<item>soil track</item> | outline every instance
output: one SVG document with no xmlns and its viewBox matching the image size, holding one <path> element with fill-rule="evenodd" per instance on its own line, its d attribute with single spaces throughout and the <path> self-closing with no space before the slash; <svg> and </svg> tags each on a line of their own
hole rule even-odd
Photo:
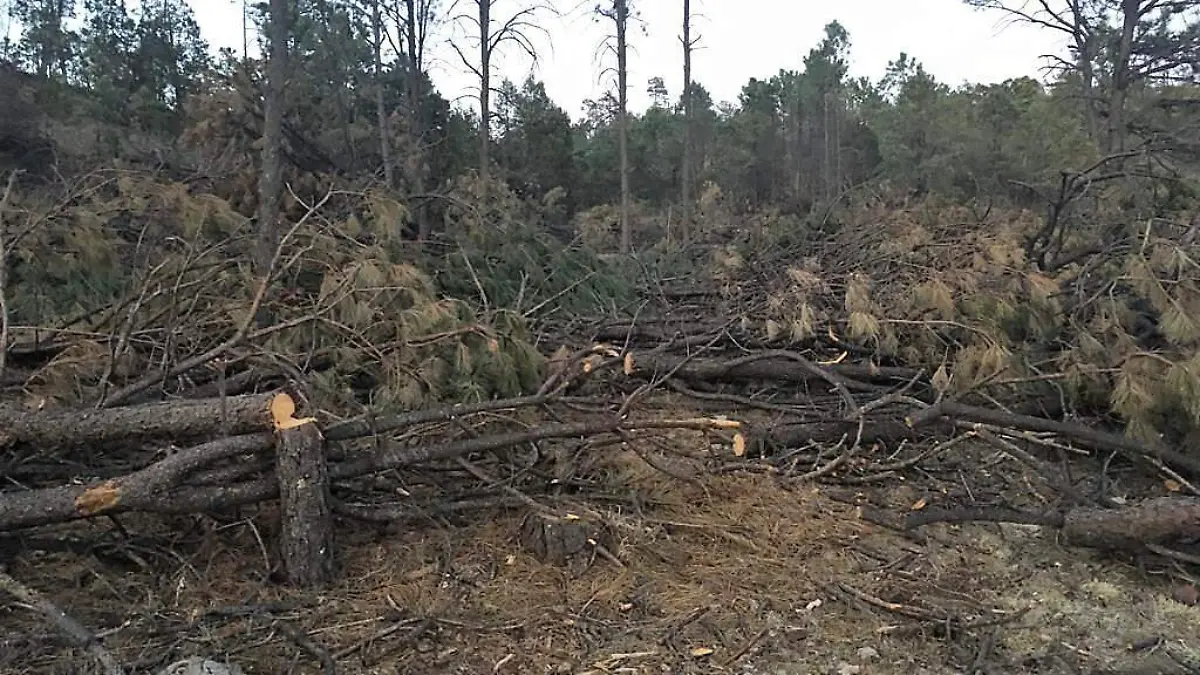
<svg viewBox="0 0 1200 675">
<path fill-rule="evenodd" d="M 319 595 L 294 592 L 271 581 L 272 508 L 249 509 L 230 519 L 122 517 L 127 537 L 103 520 L 61 528 L 42 550 L 6 539 L 0 565 L 102 635 L 106 646 L 135 672 L 154 672 L 167 663 L 193 655 L 228 659 L 250 673 L 321 673 L 320 657 L 333 656 L 339 673 L 745 673 L 750 674 L 1187 672 L 1188 646 L 1200 645 L 1200 609 L 1171 599 L 1175 581 L 1090 552 L 1063 548 L 1037 527 L 1000 525 L 932 526 L 904 534 L 862 518 L 865 511 L 898 513 L 961 487 L 979 498 L 1020 470 L 982 448 L 957 448 L 953 457 L 880 485 L 796 484 L 766 473 L 693 474 L 683 481 L 651 467 L 630 450 L 611 450 L 595 472 L 621 506 L 578 504 L 579 511 L 600 510 L 612 524 L 623 569 L 599 556 L 560 568 L 538 562 L 518 544 L 522 512 L 482 511 L 383 527 L 343 521 L 338 533 L 343 569 L 340 584 Z M 64 646 L 35 615 L 11 603 L 0 611 L 0 673 L 90 673 L 87 655 Z M 696 455 L 695 436 L 671 435 L 678 449 Z M 554 505 L 570 509 L 569 495 Z"/>
</svg>

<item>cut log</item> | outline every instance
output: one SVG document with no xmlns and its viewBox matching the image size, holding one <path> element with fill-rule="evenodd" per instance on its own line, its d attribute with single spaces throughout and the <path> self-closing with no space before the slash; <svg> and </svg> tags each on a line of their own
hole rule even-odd
<svg viewBox="0 0 1200 675">
<path fill-rule="evenodd" d="M 272 401 L 271 410 L 279 440 L 277 447 L 277 475 L 280 497 L 281 531 L 280 551 L 287 581 L 291 585 L 304 588 L 317 588 L 326 586 L 334 580 L 334 549 L 329 470 L 325 462 L 324 440 L 314 418 L 294 419 L 295 403 L 289 395 L 280 392 Z"/>
<path fill-rule="evenodd" d="M 1180 542 L 1192 542 L 1200 540 L 1200 499 L 1181 497 L 1159 497 L 1141 501 L 1119 509 L 1078 508 L 1069 511 L 1063 516 L 1062 541 L 1069 545 L 1098 549 L 1121 550 L 1136 550 L 1147 544 L 1169 545 Z"/>
<path fill-rule="evenodd" d="M 224 468 L 201 474 L 180 470 L 179 462 L 200 470 L 219 458 L 271 448 L 277 437 L 290 436 L 292 429 L 300 429 L 299 434 L 310 433 L 304 427 L 315 427 L 311 420 L 282 419 L 275 436 L 267 433 L 224 439 L 186 450 L 134 474 L 87 487 L 65 487 L 23 492 L 0 493 L 0 530 L 24 528 L 125 511 L 180 514 L 209 511 L 265 501 L 279 496 L 282 485 L 278 474 L 218 484 L 196 485 L 174 481 L 148 481 L 162 488 L 148 493 L 138 475 L 159 472 L 195 479 L 237 473 Z M 327 475 L 313 474 L 326 485 L 325 498 L 328 506 L 328 481 L 352 478 L 366 474 L 452 458 L 478 452 L 523 445 L 543 439 L 580 437 L 644 429 L 739 430 L 739 421 L 709 418 L 626 420 L 614 417 L 591 422 L 541 425 L 527 430 L 464 439 L 442 444 L 411 447 L 384 443 L 381 450 L 356 454 L 326 467 Z M 284 471 L 303 476 L 305 471 L 288 468 Z M 275 409 L 295 410 L 281 403 Z M 325 467 L 323 455 L 318 467 Z"/>
<path fill-rule="evenodd" d="M 179 450 L 162 460 L 129 475 L 90 485 L 60 487 L 14 492 L 0 493 L 0 531 L 13 530 L 133 510 L 159 510 L 172 501 L 172 490 L 179 485 L 192 473 L 222 459 L 269 448 L 274 440 L 270 434 L 262 433 L 220 439 L 191 448 Z"/>
<path fill-rule="evenodd" d="M 271 430 L 271 418 L 268 411 L 274 393 L 180 401 L 106 409 L 47 409 L 32 411 L 24 406 L 10 404 L 0 405 L 0 447 L 21 443 L 34 444 L 45 450 L 56 448 L 139 438 L 166 437 L 176 439 L 220 434 L 233 436 Z"/>
<path fill-rule="evenodd" d="M 761 425 L 747 428 L 747 441 L 749 450 L 752 454 L 769 455 L 774 449 L 799 447 L 811 442 L 836 443 L 846 434 L 852 441 L 858 433 L 858 421 L 831 420 L 827 421 Z M 868 419 L 863 425 L 860 442 L 867 445 L 879 442 L 891 445 L 906 440 L 914 442 L 931 436 L 928 432 L 922 433 L 910 427 L 899 419 Z M 947 425 L 941 425 L 946 431 L 951 428 Z"/>
<path fill-rule="evenodd" d="M 917 428 L 943 417 L 1027 431 L 1050 432 L 1094 448 L 1115 451 L 1133 459 L 1153 457 L 1176 469 L 1193 476 L 1200 476 L 1200 459 L 1159 445 L 1143 445 L 1131 439 L 1080 424 L 1046 419 L 1027 415 L 1015 414 L 943 400 L 908 417 L 907 422 L 911 427 Z"/>
<path fill-rule="evenodd" d="M 728 360 L 692 359 L 686 362 L 684 357 L 648 352 L 637 352 L 633 357 L 635 372 L 647 375 L 662 374 L 675 370 L 675 377 L 686 380 L 735 382 L 759 380 L 798 383 L 810 382 L 822 380 L 839 382 L 851 390 L 877 391 L 881 388 L 866 383 L 906 382 L 918 374 L 914 369 L 852 364 L 819 364 L 824 373 L 819 375 L 801 361 L 773 355 L 758 355 Z"/>
<path fill-rule="evenodd" d="M 906 514 L 905 529 L 936 523 L 1001 522 L 1039 525 L 1059 530 L 1061 541 L 1067 545 L 1101 550 L 1139 552 L 1154 546 L 1192 543 L 1200 539 L 1200 499 L 1192 497 L 1167 496 L 1152 498 L 1115 508 L 1080 507 L 1044 513 L 1035 513 L 1006 508 L 988 508 L 934 509 Z"/>
</svg>

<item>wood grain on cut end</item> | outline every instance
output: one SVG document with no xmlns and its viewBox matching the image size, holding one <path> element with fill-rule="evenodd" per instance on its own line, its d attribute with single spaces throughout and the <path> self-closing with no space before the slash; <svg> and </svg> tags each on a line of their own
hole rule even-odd
<svg viewBox="0 0 1200 675">
<path fill-rule="evenodd" d="M 275 429 L 280 430 L 289 429 L 315 422 L 316 418 L 297 418 L 293 417 L 296 410 L 295 400 L 288 394 L 282 392 L 275 395 L 270 403 L 270 411 Z"/>
<path fill-rule="evenodd" d="M 93 515 L 114 508 L 120 503 L 122 491 L 120 485 L 111 480 L 86 490 L 75 499 L 75 506 L 79 513 L 86 516 Z"/>
</svg>

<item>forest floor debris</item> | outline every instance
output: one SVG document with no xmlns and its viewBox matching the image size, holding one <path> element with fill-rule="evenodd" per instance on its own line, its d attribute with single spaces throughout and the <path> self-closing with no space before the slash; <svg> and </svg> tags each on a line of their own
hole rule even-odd
<svg viewBox="0 0 1200 675">
<path fill-rule="evenodd" d="M 1195 571 L 1200 555 L 1199 469 L 1185 436 L 1200 411 L 1200 381 L 1192 335 L 1163 309 L 1193 295 L 1159 298 L 1164 335 L 1134 334 L 1136 292 L 1115 287 L 1114 275 L 1042 275 L 1022 261 L 1019 218 L 1007 230 L 979 222 L 977 242 L 952 218 L 928 227 L 899 212 L 888 225 L 848 222 L 831 241 L 764 247 L 760 260 L 728 255 L 707 281 L 676 289 L 655 278 L 634 301 L 605 287 L 640 261 L 573 278 L 560 270 L 608 266 L 586 250 L 528 262 L 557 272 L 528 297 L 524 271 L 477 273 L 490 260 L 509 260 L 487 244 L 442 255 L 462 262 L 469 303 L 386 245 L 348 245 L 338 224 L 315 218 L 279 250 L 280 286 L 242 275 L 232 254 L 207 262 L 166 256 L 132 286 L 135 292 L 63 330 L 16 326 L 1 381 L 10 428 L 0 444 L 0 566 L 96 637 L 128 673 L 150 673 L 187 657 L 228 659 L 250 673 L 641 673 L 750 673 L 1167 672 L 1188 666 L 1200 642 Z M 323 432 L 335 525 L 336 581 L 319 592 L 289 589 L 279 551 L 286 546 L 279 484 L 280 418 L 269 424 L 281 391 L 297 414 Z M 3 605 L 0 671 L 19 673 L 77 672 L 91 663 L 41 616 L 18 602 Z M 623 319 L 529 319 L 573 293 Z M 1178 247 L 1146 236 L 1143 282 L 1167 267 Z M 339 194 L 338 212 L 362 211 L 355 198 Z M 853 246 L 855 231 L 873 233 L 870 246 Z M 496 282 L 518 280 L 506 303 Z M 922 244 L 934 234 L 950 246 Z"/>
<path fill-rule="evenodd" d="M 926 495 L 973 489 L 976 501 L 1001 500 L 1004 490 L 1022 490 L 1019 465 L 974 440 L 901 479 L 874 486 L 787 482 L 770 473 L 702 474 L 683 482 L 652 467 L 632 448 L 610 447 L 601 471 L 612 483 L 593 490 L 627 488 L 641 508 L 607 507 L 568 494 L 537 499 L 564 509 L 599 510 L 612 527 L 621 568 L 597 555 L 567 567 L 541 563 L 519 544 L 522 509 L 438 515 L 386 525 L 339 526 L 340 582 L 317 594 L 293 591 L 275 582 L 266 542 L 273 541 L 274 502 L 251 506 L 222 521 L 208 516 L 122 516 L 131 538 L 103 519 L 67 524 L 38 534 L 61 542 L 44 550 L 12 550 L 19 540 L 6 538 L 4 563 L 12 574 L 101 635 L 106 648 L 135 672 L 149 672 L 189 655 L 225 656 L 249 673 L 324 672 L 322 654 L 331 655 L 340 673 L 650 673 L 790 673 L 1121 672 L 1118 667 L 1157 664 L 1155 672 L 1188 672 L 1179 662 L 1200 636 L 1200 609 L 1171 597 L 1178 578 L 1140 571 L 1130 562 L 1056 544 L 1054 531 L 1026 525 L 937 523 L 911 534 L 874 524 L 859 516 L 866 507 L 904 513 Z M 11 673 L 70 672 L 85 656 L 62 644 L 35 615 L 14 605 L 5 611 L 0 670 Z M 729 451 L 698 447 L 695 433 L 671 431 L 662 442 L 686 455 Z M 656 395 L 642 403 L 664 416 L 691 413 L 677 395 Z"/>
</svg>

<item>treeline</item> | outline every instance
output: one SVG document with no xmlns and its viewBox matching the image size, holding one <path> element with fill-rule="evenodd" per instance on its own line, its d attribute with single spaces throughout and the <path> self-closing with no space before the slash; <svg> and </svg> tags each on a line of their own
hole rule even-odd
<svg viewBox="0 0 1200 675">
<path fill-rule="evenodd" d="M 804 60 L 804 67 L 747 82 L 735 103 L 716 103 L 702 85 L 704 73 L 695 73 L 689 96 L 667 91 L 659 77 L 647 83 L 654 104 L 642 114 L 626 116 L 629 197 L 646 213 L 680 207 L 681 194 L 699 200 L 719 198 L 735 212 L 774 208 L 801 215 L 869 180 L 958 199 L 986 196 L 1042 206 L 1062 171 L 1083 169 L 1109 154 L 1168 145 L 1176 160 L 1193 151 L 1197 93 L 1190 77 L 1197 54 L 1195 11 L 1179 3 L 1078 0 L 1079 13 L 1026 17 L 1079 37 L 1047 87 L 1032 78 L 954 88 L 943 84 L 902 53 L 877 82 L 847 77 L 852 37 L 835 22 Z M 444 23 L 459 20 L 434 0 L 295 0 L 288 3 L 288 61 L 283 110 L 286 170 L 375 181 L 428 206 L 413 211 L 431 229 L 437 195 L 472 170 L 501 179 L 519 196 L 541 203 L 551 199 L 562 218 L 618 201 L 621 194 L 621 98 L 614 92 L 588 103 L 584 119 L 575 123 L 537 81 L 491 83 L 490 63 L 479 62 L 479 44 L 464 44 L 457 50 L 491 91 L 485 121 L 441 97 L 429 79 L 426 53 Z M 213 147 L 244 153 L 237 165 L 254 161 L 254 142 L 262 136 L 264 64 L 227 51 L 212 59 L 185 0 L 145 0 L 133 15 L 121 0 L 22 0 L 12 6 L 23 31 L 19 43 L 5 45 L 5 58 L 22 71 L 60 86 L 53 103 L 100 121 L 119 123 L 170 141 L 183 164 L 202 164 L 210 174 L 233 164 L 219 164 Z M 523 35 L 553 8 L 529 4 L 517 15 L 487 14 L 494 0 L 468 0 L 470 26 L 491 45 L 527 45 Z M 8 114 L 0 124 L 0 138 L 32 133 L 18 118 Z M 265 5 L 250 10 L 266 54 Z M 1134 32 L 1119 32 L 1132 3 Z M 628 0 L 614 0 L 616 8 L 629 12 Z M 686 157 L 689 187 L 681 191 Z M 40 113 L 62 115 L 46 103 Z M 971 2 L 1005 10 L 999 2 Z M 1146 173 L 1162 169 L 1147 159 Z"/>
</svg>

